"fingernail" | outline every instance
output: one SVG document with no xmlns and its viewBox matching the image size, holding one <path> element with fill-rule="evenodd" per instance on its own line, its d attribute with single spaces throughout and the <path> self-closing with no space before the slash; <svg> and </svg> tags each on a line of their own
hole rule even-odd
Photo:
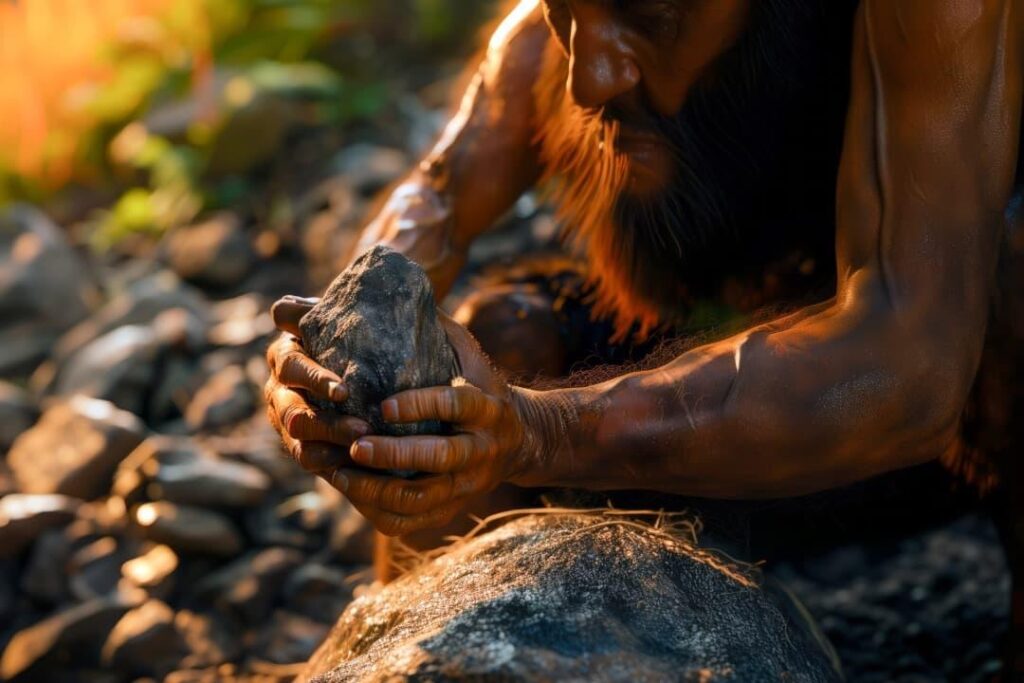
<svg viewBox="0 0 1024 683">
<path fill-rule="evenodd" d="M 399 408 L 396 400 L 392 399 L 388 399 L 381 403 L 381 411 L 383 419 L 392 422 L 399 420 Z"/>
<path fill-rule="evenodd" d="M 352 445 L 350 453 L 353 458 L 358 460 L 365 464 L 372 464 L 373 456 L 373 444 L 367 441 L 357 441 Z"/>
<path fill-rule="evenodd" d="M 352 427 L 352 432 L 356 437 L 365 436 L 370 433 L 370 428 L 368 424 L 358 423 Z"/>
<path fill-rule="evenodd" d="M 343 493 L 347 492 L 349 484 L 348 479 L 340 470 L 335 470 L 332 476 L 331 483 L 333 487 Z"/>
<path fill-rule="evenodd" d="M 328 383 L 328 394 L 330 399 L 337 402 L 342 402 L 346 400 L 347 396 L 347 392 L 344 386 L 340 382 L 332 381 Z"/>
</svg>

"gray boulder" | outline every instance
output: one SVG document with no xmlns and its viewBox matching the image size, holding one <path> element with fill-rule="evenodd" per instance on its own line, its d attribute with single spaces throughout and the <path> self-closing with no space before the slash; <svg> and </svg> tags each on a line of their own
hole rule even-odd
<svg viewBox="0 0 1024 683">
<path fill-rule="evenodd" d="M 165 270 L 133 281 L 125 285 L 101 308 L 93 315 L 69 331 L 60 340 L 54 350 L 54 356 L 58 363 L 62 363 L 85 346 L 100 337 L 121 327 L 132 325 L 150 325 L 161 313 L 174 309 L 184 309 L 190 314 L 189 319 L 199 321 L 203 335 L 212 315 L 209 306 L 199 291 L 183 283 L 174 273 Z"/>
<path fill-rule="evenodd" d="M 0 559 L 16 556 L 46 531 L 65 526 L 73 520 L 80 504 L 78 500 L 63 495 L 49 494 L 10 494 L 0 498 Z"/>
<path fill-rule="evenodd" d="M 200 321 L 184 308 L 162 311 L 150 325 L 126 325 L 115 329 L 91 341 L 69 357 L 59 368 L 54 390 L 59 395 L 81 394 L 110 401 L 119 407 L 144 417 L 149 417 L 152 389 L 160 381 L 162 368 L 174 352 L 188 350 L 205 332 Z"/>
<path fill-rule="evenodd" d="M 239 284 L 254 266 L 256 258 L 254 250 L 238 216 L 225 212 L 213 216 L 207 220 L 193 225 L 178 228 L 170 232 L 165 239 L 164 248 L 166 259 L 171 268 L 182 278 L 200 285 L 215 287 L 227 287 Z"/>
<path fill-rule="evenodd" d="M 508 681 L 841 681 L 831 648 L 787 594 L 760 582 L 756 575 L 694 546 L 689 539 L 618 516 L 585 514 L 541 514 L 524 517 L 457 546 L 378 591 L 353 601 L 299 679 L 320 682 L 503 680 Z"/>
<path fill-rule="evenodd" d="M 22 204 L 16 204 L 0 211 L 0 316 L 4 321 L 0 334 L 0 377 L 30 372 L 47 354 L 61 334 L 88 316 L 91 310 L 99 302 L 99 291 L 85 263 L 67 241 L 61 229 L 36 208 Z"/>
<path fill-rule="evenodd" d="M 400 435 L 440 432 L 439 424 L 390 425 L 381 421 L 379 403 L 397 392 L 410 389 L 449 384 L 457 374 L 456 358 L 439 319 L 431 285 L 422 268 L 402 255 L 386 247 L 378 246 L 365 254 L 335 280 L 317 305 L 302 318 L 300 327 L 307 352 L 322 365 L 342 376 L 351 394 L 341 410 L 369 422 L 377 434 Z"/>
<path fill-rule="evenodd" d="M 104 495 L 110 488 L 115 470 L 124 458 L 144 439 L 146 429 L 137 417 L 116 407 L 109 402 L 78 396 L 48 408 L 37 424 L 17 438 L 8 455 L 8 462 L 22 491 L 28 493 L 57 493 L 88 500 Z"/>
</svg>

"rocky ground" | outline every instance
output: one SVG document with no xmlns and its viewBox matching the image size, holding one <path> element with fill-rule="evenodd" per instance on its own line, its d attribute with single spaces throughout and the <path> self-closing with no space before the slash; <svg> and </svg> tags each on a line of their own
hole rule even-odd
<svg viewBox="0 0 1024 683">
<path fill-rule="evenodd" d="M 100 258 L 86 253 L 73 223 L 58 226 L 40 210 L 22 204 L 0 213 L 0 378 L 0 526 L 0 679 L 49 681 L 208 680 L 289 680 L 367 577 L 371 535 L 364 521 L 332 490 L 302 472 L 283 456 L 263 413 L 259 391 L 267 373 L 262 354 L 274 331 L 267 310 L 277 295 L 316 292 L 338 269 L 335 255 L 349 242 L 373 194 L 408 167 L 410 151 L 357 143 L 342 149 L 292 193 L 288 210 L 274 221 L 258 221 L 245 212 L 213 214 L 197 224 L 173 231 L 157 243 L 131 242 Z M 996 644 L 1006 616 L 1008 577 L 991 525 L 979 518 L 969 518 L 930 533 L 877 547 L 848 547 L 774 571 L 802 598 L 841 653 L 851 681 L 983 681 L 997 669 Z M 502 228 L 473 249 L 477 265 L 551 237 L 552 219 L 528 199 L 520 202 Z"/>
</svg>

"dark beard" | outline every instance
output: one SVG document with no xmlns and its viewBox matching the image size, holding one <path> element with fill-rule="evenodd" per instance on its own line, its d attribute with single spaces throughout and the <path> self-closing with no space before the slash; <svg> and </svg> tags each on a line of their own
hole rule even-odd
<svg viewBox="0 0 1024 683">
<path fill-rule="evenodd" d="M 596 314 L 614 318 L 619 339 L 631 333 L 641 338 L 657 327 L 682 324 L 696 299 L 717 295 L 727 277 L 742 277 L 799 246 L 819 254 L 830 250 L 834 234 L 834 190 L 849 83 L 850 36 L 856 0 L 758 0 L 752 4 L 750 24 L 736 44 L 696 83 L 679 115 L 665 118 L 649 112 L 644 116 L 668 144 L 674 159 L 674 176 L 667 190 L 653 197 L 636 198 L 622 192 L 626 185 L 623 159 L 607 152 L 586 154 L 580 151 L 614 135 L 614 125 L 597 131 L 592 120 L 572 137 L 566 132 L 573 107 L 564 95 L 564 58 L 553 66 L 537 88 L 539 116 L 551 116 L 541 130 L 542 157 L 559 184 L 556 191 L 569 240 L 583 249 L 590 264 Z M 548 80 L 559 82 L 554 92 Z"/>
</svg>

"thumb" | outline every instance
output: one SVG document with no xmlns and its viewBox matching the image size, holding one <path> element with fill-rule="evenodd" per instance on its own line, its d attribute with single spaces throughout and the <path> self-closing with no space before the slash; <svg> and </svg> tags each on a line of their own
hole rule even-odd
<svg viewBox="0 0 1024 683">
<path fill-rule="evenodd" d="M 485 393 L 496 396 L 502 396 L 507 389 L 507 383 L 503 376 L 494 368 L 491 362 L 469 330 L 454 320 L 444 312 L 438 309 L 438 315 L 449 341 L 458 359 L 463 377 Z"/>
<path fill-rule="evenodd" d="M 271 309 L 271 316 L 276 327 L 301 339 L 299 323 L 304 315 L 318 303 L 319 299 L 313 298 L 304 298 L 293 296 L 285 296 L 274 303 Z"/>
</svg>

